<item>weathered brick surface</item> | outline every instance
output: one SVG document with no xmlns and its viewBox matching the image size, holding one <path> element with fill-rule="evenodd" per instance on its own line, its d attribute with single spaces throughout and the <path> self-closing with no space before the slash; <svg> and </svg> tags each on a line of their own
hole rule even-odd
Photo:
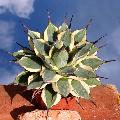
<svg viewBox="0 0 120 120">
<path fill-rule="evenodd" d="M 81 118 L 79 114 L 75 111 L 65 110 L 48 110 L 50 111 L 44 110 L 36 110 L 34 111 L 25 113 L 24 115 L 19 118 L 19 120 L 81 120 Z"/>
<path fill-rule="evenodd" d="M 25 92 L 25 93 L 23 92 L 25 88 L 24 87 L 11 85 L 5 86 L 1 85 L 0 88 L 0 120 L 16 120 L 18 115 L 24 113 L 28 111 L 34 110 L 35 108 L 29 101 L 30 97 L 29 97 L 31 93 Z M 28 95 L 27 96 L 25 100 L 24 95 Z"/>
<path fill-rule="evenodd" d="M 53 120 L 57 117 L 61 118 L 60 117 L 57 110 L 68 110 L 68 112 L 73 112 L 73 111 L 80 114 L 82 120 L 120 120 L 120 106 L 118 103 L 118 91 L 112 87 L 110 86 L 101 86 L 91 89 L 92 102 L 84 99 L 79 99 L 79 104 L 75 102 L 75 99 L 68 98 L 67 101 L 64 99 L 61 100 L 57 105 L 53 106 L 51 111 L 49 111 L 49 115 L 53 116 L 54 117 L 50 119 Z M 23 114 L 26 113 L 25 116 L 32 114 L 35 115 L 35 112 L 37 112 L 36 115 L 40 112 L 41 116 L 46 116 L 46 112 L 45 110 L 41 111 L 38 111 L 36 107 L 29 102 L 31 97 L 32 93 L 31 91 L 25 91 L 24 92 L 25 88 L 20 86 L 8 85 L 10 86 L 0 86 L 0 120 L 17 120 L 18 116 Z M 65 117 L 65 115 L 60 113 L 61 117 Z M 63 119 L 66 120 L 70 117 L 66 118 Z M 34 118 L 33 120 L 38 120 Z M 12 101 L 11 103 L 11 99 L 12 97 Z M 69 116 L 71 116 L 67 114 L 69 113 L 66 114 Z M 28 119 L 31 120 L 33 119 Z"/>
</svg>

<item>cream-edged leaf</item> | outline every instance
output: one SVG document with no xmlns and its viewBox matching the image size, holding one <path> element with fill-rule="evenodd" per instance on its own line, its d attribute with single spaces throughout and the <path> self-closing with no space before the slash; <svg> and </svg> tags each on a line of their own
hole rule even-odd
<svg viewBox="0 0 120 120">
<path fill-rule="evenodd" d="M 28 85 L 28 77 L 33 73 L 31 73 L 27 71 L 24 71 L 20 73 L 20 75 L 19 73 L 15 79 L 14 83 L 17 84 L 23 85 L 26 86 Z"/>
<path fill-rule="evenodd" d="M 78 48 L 77 52 L 78 51 L 73 58 L 72 63 L 74 64 L 79 63 L 80 59 L 86 56 L 91 48 L 92 46 L 92 44 L 91 43 L 87 43 L 87 44 L 79 48 Z"/>
<path fill-rule="evenodd" d="M 70 91 L 70 86 L 69 79 L 67 78 L 61 78 L 57 81 L 56 85 L 58 89 L 58 91 L 56 91 L 64 97 L 67 97 L 69 95 Z"/>
<path fill-rule="evenodd" d="M 48 56 L 46 56 L 44 57 L 44 61 L 46 65 L 47 67 L 48 65 L 48 69 L 49 68 L 56 71 L 58 70 L 58 68 L 55 64 L 53 60 Z"/>
<path fill-rule="evenodd" d="M 33 40 L 34 44 L 34 50 L 37 56 L 41 56 L 41 55 L 45 56 L 46 54 L 46 52 L 49 47 L 45 42 L 43 39 L 35 39 Z"/>
<path fill-rule="evenodd" d="M 18 50 L 17 52 L 13 52 L 12 55 L 13 56 L 18 59 L 19 59 L 26 55 L 33 55 L 34 53 L 35 52 L 25 49 L 23 50 Z"/>
<path fill-rule="evenodd" d="M 96 76 L 97 75 L 93 72 L 80 67 L 73 73 L 78 77 L 87 78 L 95 78 Z"/>
<path fill-rule="evenodd" d="M 49 57 L 51 58 L 54 50 L 55 48 L 56 47 L 52 46 L 49 51 Z"/>
<path fill-rule="evenodd" d="M 81 30 L 77 30 L 72 33 L 72 34 L 74 37 L 74 41 L 78 43 L 83 42 L 81 41 L 86 40 L 86 29 L 79 29 Z"/>
<path fill-rule="evenodd" d="M 75 47 L 75 44 L 73 32 L 71 36 L 71 41 L 69 47 L 71 52 Z"/>
<path fill-rule="evenodd" d="M 40 39 L 40 33 L 35 31 L 28 30 L 28 36 L 32 38 L 33 39 Z"/>
<path fill-rule="evenodd" d="M 57 73 L 49 69 L 45 69 L 41 72 L 43 73 L 41 74 L 44 82 L 49 83 L 56 82 L 63 76 L 58 75 L 60 74 L 55 74 Z"/>
<path fill-rule="evenodd" d="M 55 46 L 55 47 L 59 49 L 62 48 L 63 44 L 63 42 L 61 41 L 56 41 Z"/>
<path fill-rule="evenodd" d="M 81 81 L 86 80 L 86 78 L 83 78 L 75 76 L 70 76 L 67 78 L 76 80 Z"/>
<path fill-rule="evenodd" d="M 67 30 L 68 29 L 68 25 L 64 22 L 59 28 L 59 31 L 62 32 Z"/>
<path fill-rule="evenodd" d="M 60 68 L 61 68 L 67 65 L 68 57 L 68 52 L 64 49 L 60 50 L 62 51 L 56 52 L 53 56 L 53 60 L 57 67 Z"/>
<path fill-rule="evenodd" d="M 33 39 L 32 38 L 28 36 L 28 40 L 30 48 L 33 50 L 34 50 L 34 46 Z"/>
<path fill-rule="evenodd" d="M 44 89 L 48 84 L 52 84 L 50 83 L 43 83 L 41 87 L 38 89 Z"/>
<path fill-rule="evenodd" d="M 101 83 L 99 79 L 97 78 L 90 78 L 83 81 L 90 86 L 102 85 L 101 84 Z"/>
<path fill-rule="evenodd" d="M 77 30 L 73 32 L 74 38 L 75 43 L 76 41 L 76 46 L 80 46 L 86 44 L 87 42 L 87 33 L 86 29 L 79 29 L 81 30 Z"/>
<path fill-rule="evenodd" d="M 98 58 L 87 58 L 89 59 L 85 59 L 82 61 L 81 62 L 85 65 L 89 66 L 94 69 L 98 68 L 98 67 L 104 63 L 105 62 Z"/>
<path fill-rule="evenodd" d="M 86 99 L 90 99 L 90 94 L 89 96 L 90 90 L 89 86 L 83 81 L 73 80 L 71 82 L 71 94 L 76 97 L 81 97 Z"/>
<path fill-rule="evenodd" d="M 19 59 L 25 55 L 25 54 L 23 50 L 19 50 L 19 51 L 12 53 L 12 56 L 18 59 Z"/>
<path fill-rule="evenodd" d="M 71 32 L 68 30 L 59 34 L 61 34 L 61 38 L 60 41 L 62 41 L 63 43 L 66 47 L 69 47 L 71 42 Z M 59 36 L 58 37 L 59 37 Z M 58 38 L 59 39 L 59 38 Z"/>
<path fill-rule="evenodd" d="M 29 30 L 28 31 L 28 41 L 30 46 L 33 51 L 34 47 L 33 39 L 40 39 L 40 33 L 38 32 L 33 31 Z"/>
<path fill-rule="evenodd" d="M 53 42 L 54 41 L 54 37 L 55 33 L 58 29 L 57 27 L 50 22 L 49 23 L 44 33 L 44 40 L 47 41 Z"/>
<path fill-rule="evenodd" d="M 53 45 L 51 47 L 49 51 L 49 54 L 50 58 L 51 58 L 55 51 L 61 48 L 62 48 L 63 44 L 63 42 L 58 40 L 56 41 L 55 41 Z"/>
<path fill-rule="evenodd" d="M 88 56 L 93 55 L 93 54 L 96 55 L 98 50 L 100 49 L 98 48 L 97 47 L 93 45 L 90 50 Z"/>
<path fill-rule="evenodd" d="M 61 99 L 61 95 L 57 93 L 53 90 L 52 85 L 47 85 L 42 91 L 41 98 L 42 96 L 42 99 L 47 107 L 47 108 L 51 108 L 52 106 L 57 104 Z"/>
<path fill-rule="evenodd" d="M 87 44 L 81 48 L 80 49 L 78 52 L 75 56 L 76 58 L 77 56 L 77 58 L 82 56 L 89 52 L 90 48 L 91 50 L 92 45 L 93 44 L 89 43 Z"/>
<path fill-rule="evenodd" d="M 57 82 L 53 82 L 52 85 L 53 90 L 58 93 L 59 89 L 58 90 Z"/>
<path fill-rule="evenodd" d="M 61 72 L 66 75 L 72 75 L 76 69 L 75 67 L 71 66 L 66 66 L 62 68 L 61 67 Z"/>
<path fill-rule="evenodd" d="M 41 87 L 43 84 L 44 83 L 42 78 L 39 73 L 36 73 L 34 74 L 30 76 L 29 76 L 28 80 L 28 84 L 27 88 L 28 90 L 33 89 L 41 88 Z"/>
<path fill-rule="evenodd" d="M 22 57 L 19 61 L 16 61 L 23 67 L 27 70 L 31 72 L 39 72 L 41 69 L 41 63 L 40 59 L 34 56 L 26 56 Z"/>
</svg>

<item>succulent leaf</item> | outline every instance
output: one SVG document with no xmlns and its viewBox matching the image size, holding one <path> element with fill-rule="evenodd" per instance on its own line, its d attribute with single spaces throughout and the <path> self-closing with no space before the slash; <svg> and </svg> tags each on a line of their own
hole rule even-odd
<svg viewBox="0 0 120 120">
<path fill-rule="evenodd" d="M 87 70 L 80 67 L 73 73 L 76 75 L 76 76 L 84 78 L 95 78 L 96 76 L 96 74 L 94 72 L 90 71 Z"/>
<path fill-rule="evenodd" d="M 55 48 L 56 47 L 52 46 L 51 47 L 49 51 L 49 56 L 51 59 L 52 55 L 52 54 Z"/>
<path fill-rule="evenodd" d="M 33 56 L 28 56 L 30 57 L 25 56 L 21 58 L 18 62 L 19 64 L 27 70 L 31 72 L 39 72 L 41 69 L 41 63 L 39 59 L 37 57 Z"/>
<path fill-rule="evenodd" d="M 63 42 L 61 41 L 56 41 L 55 46 L 55 47 L 59 49 L 63 46 Z"/>
<path fill-rule="evenodd" d="M 97 47 L 93 45 L 89 52 L 88 56 L 92 56 L 90 55 L 94 54 L 96 55 L 98 53 L 96 52 L 100 49 L 98 48 Z M 95 53 L 96 53 L 96 54 L 95 54 Z"/>
<path fill-rule="evenodd" d="M 85 46 L 81 48 L 75 56 L 76 58 L 76 56 L 79 57 L 84 55 L 89 52 L 89 51 L 92 46 L 92 44 L 86 44 Z"/>
<path fill-rule="evenodd" d="M 59 28 L 59 31 L 62 32 L 67 30 L 68 29 L 68 25 L 64 22 Z"/>
<path fill-rule="evenodd" d="M 29 30 L 28 31 L 28 40 L 29 44 L 33 51 L 34 48 L 33 39 L 40 39 L 40 33 L 38 32 L 33 31 Z"/>
<path fill-rule="evenodd" d="M 53 60 L 48 56 L 45 56 L 44 59 L 45 65 L 49 67 L 47 68 L 49 68 L 53 70 L 58 70 L 58 69 L 55 64 Z"/>
<path fill-rule="evenodd" d="M 56 91 L 64 97 L 67 97 L 68 96 L 70 92 L 70 88 L 69 79 L 67 78 L 62 78 L 58 80 L 56 84 L 58 88 L 58 91 Z"/>
<path fill-rule="evenodd" d="M 78 30 L 77 30 L 73 32 L 74 39 L 76 46 L 81 47 L 79 46 L 83 45 L 87 43 L 87 38 L 86 34 L 87 36 L 87 32 L 86 28 Z"/>
<path fill-rule="evenodd" d="M 77 68 L 75 68 L 72 66 L 66 66 L 62 68 L 61 67 L 61 72 L 65 74 L 66 75 L 72 75 L 76 69 Z"/>
<path fill-rule="evenodd" d="M 80 62 L 82 57 L 83 58 L 87 55 L 89 51 L 92 46 L 92 44 L 88 43 L 90 44 L 83 45 L 85 46 L 80 47 L 80 49 L 78 49 L 78 51 L 75 55 L 72 61 L 72 64 L 76 64 L 75 65 L 79 64 L 79 60 Z"/>
<path fill-rule="evenodd" d="M 19 50 L 19 51 L 12 53 L 12 57 L 13 56 L 19 59 L 25 55 L 25 54 L 23 50 Z"/>
<path fill-rule="evenodd" d="M 72 33 L 73 37 L 74 35 L 74 40 L 76 43 L 80 43 L 82 41 L 84 40 L 82 39 L 86 40 L 86 29 L 80 29 L 82 30 L 77 30 Z"/>
<path fill-rule="evenodd" d="M 61 98 L 61 95 L 53 90 L 52 85 L 47 85 L 42 91 L 42 95 L 41 93 L 42 100 L 43 100 L 47 107 L 47 108 L 51 108 L 51 107 L 59 102 Z"/>
<path fill-rule="evenodd" d="M 68 57 L 68 52 L 64 49 L 60 50 L 62 51 L 56 52 L 53 56 L 53 60 L 57 67 L 60 68 L 61 68 L 67 65 Z"/>
<path fill-rule="evenodd" d="M 82 97 L 86 99 L 89 99 L 90 97 L 89 92 L 90 94 L 89 86 L 85 83 L 82 81 L 72 80 L 71 83 L 72 89 L 71 94 L 74 96 L 78 97 Z"/>
<path fill-rule="evenodd" d="M 29 38 L 30 37 L 33 39 L 40 39 L 40 33 L 38 32 L 33 31 L 29 30 L 28 31 Z"/>
<path fill-rule="evenodd" d="M 17 52 L 13 52 L 12 55 L 13 56 L 18 59 L 19 59 L 26 55 L 32 55 L 30 54 L 34 55 L 34 52 L 33 52 L 29 50 L 25 49 L 23 50 L 18 50 Z"/>
<path fill-rule="evenodd" d="M 44 40 L 47 41 L 53 42 L 54 40 L 54 39 L 55 32 L 57 32 L 58 28 L 50 22 L 49 23 L 44 33 Z"/>
<path fill-rule="evenodd" d="M 41 55 L 45 56 L 46 55 L 45 46 L 45 45 L 48 46 L 44 43 L 46 42 L 42 39 L 35 39 L 33 40 L 34 44 L 34 49 L 37 56 L 41 56 Z"/>
<path fill-rule="evenodd" d="M 27 88 L 28 90 L 32 89 L 36 89 L 41 88 L 41 87 L 43 84 L 44 83 L 41 76 L 39 75 L 41 74 L 36 73 L 34 74 L 30 76 L 29 76 L 28 80 L 28 84 Z"/>
<path fill-rule="evenodd" d="M 41 87 L 39 88 L 42 90 L 48 85 L 52 83 L 43 83 Z"/>
<path fill-rule="evenodd" d="M 87 58 L 89 59 L 85 59 L 82 61 L 81 62 L 85 65 L 92 67 L 94 69 L 98 68 L 98 67 L 104 63 L 101 59 L 97 58 Z"/>
<path fill-rule="evenodd" d="M 44 69 L 42 72 L 42 74 L 41 74 L 44 82 L 49 82 L 47 83 L 51 82 L 49 83 L 53 82 L 57 82 L 62 76 L 61 76 L 57 74 L 55 74 L 57 73 L 53 71 L 48 69 Z"/>
<path fill-rule="evenodd" d="M 31 74 L 31 73 L 27 71 L 24 71 L 19 74 L 18 75 L 15 80 L 14 83 L 17 84 L 23 85 L 26 86 L 28 85 L 28 78 Z"/>
<path fill-rule="evenodd" d="M 90 78 L 86 80 L 83 81 L 90 86 L 97 85 L 101 85 L 100 79 L 99 81 L 97 78 Z"/>
<path fill-rule="evenodd" d="M 71 42 L 71 34 L 70 30 L 66 30 L 68 31 L 61 32 L 58 36 L 58 40 L 62 41 L 65 47 L 69 47 Z"/>
</svg>

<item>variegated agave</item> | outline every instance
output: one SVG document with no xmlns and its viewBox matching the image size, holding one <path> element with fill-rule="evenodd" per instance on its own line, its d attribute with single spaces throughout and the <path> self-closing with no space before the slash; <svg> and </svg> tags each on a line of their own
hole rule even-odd
<svg viewBox="0 0 120 120">
<path fill-rule="evenodd" d="M 105 63 L 105 61 L 100 59 L 96 55 L 99 48 L 96 47 L 92 42 L 88 42 L 86 37 L 87 29 L 85 28 L 72 31 L 66 23 L 64 23 L 59 27 L 58 28 L 49 21 L 49 23 L 44 33 L 41 33 L 37 32 L 27 29 L 28 37 L 29 44 L 30 48 L 23 48 L 23 49 L 13 53 L 12 54 L 16 59 L 16 63 L 17 63 L 22 66 L 25 70 L 19 74 L 16 78 L 15 83 L 27 86 L 27 89 L 39 89 L 42 91 L 41 95 L 42 99 L 48 108 L 49 108 L 58 103 L 62 97 L 67 97 L 68 95 L 72 95 L 76 97 L 81 97 L 86 99 L 90 99 L 90 88 L 101 84 L 99 77 L 96 75 L 96 71 L 101 64 Z"/>
</svg>

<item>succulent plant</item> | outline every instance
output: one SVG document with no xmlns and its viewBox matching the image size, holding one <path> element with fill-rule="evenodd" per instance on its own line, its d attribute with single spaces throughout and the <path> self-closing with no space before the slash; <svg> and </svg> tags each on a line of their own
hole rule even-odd
<svg viewBox="0 0 120 120">
<path fill-rule="evenodd" d="M 86 27 L 84 28 L 73 31 L 71 29 L 65 22 L 59 27 L 56 27 L 50 20 L 48 24 L 48 25 L 44 32 L 45 33 L 41 33 L 25 28 L 27 30 L 28 40 L 30 48 L 24 48 L 16 52 L 12 53 L 12 55 L 16 58 L 15 61 L 17 63 L 25 69 L 24 71 L 19 74 L 18 75 L 15 80 L 14 83 L 23 85 L 27 86 L 28 90 L 32 89 L 36 89 L 41 90 L 41 97 L 47 107 L 47 108 L 51 108 L 52 106 L 57 104 L 61 99 L 62 98 L 71 95 L 75 97 L 79 97 L 87 99 L 90 99 L 90 88 L 101 84 L 99 76 L 96 74 L 96 70 L 104 63 L 106 63 L 106 61 L 102 60 L 98 57 L 97 58 L 97 53 L 99 50 L 99 48 L 95 46 L 94 42 L 89 42 L 87 39 L 86 34 L 87 36 L 87 31 Z"/>
</svg>

